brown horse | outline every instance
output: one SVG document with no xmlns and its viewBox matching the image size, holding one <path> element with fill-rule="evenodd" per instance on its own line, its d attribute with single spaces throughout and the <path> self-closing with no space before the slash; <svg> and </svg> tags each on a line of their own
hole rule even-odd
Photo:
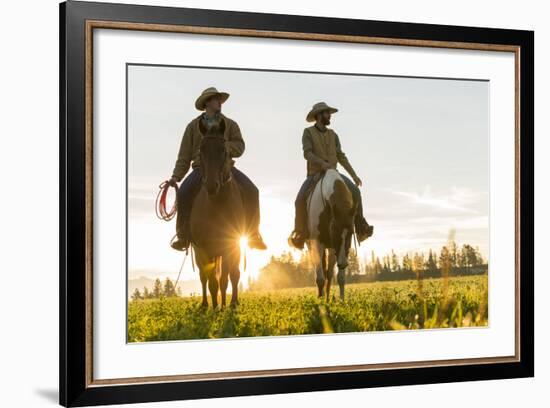
<svg viewBox="0 0 550 408">
<path fill-rule="evenodd" d="M 221 292 L 221 306 L 225 308 L 228 283 L 229 278 L 232 286 L 231 307 L 236 306 L 238 302 L 238 285 L 240 277 L 239 265 L 240 261 L 240 238 L 245 232 L 245 214 L 240 189 L 231 172 L 232 163 L 227 150 L 224 137 L 225 121 L 222 119 L 208 130 L 200 120 L 199 125 L 202 136 L 200 148 L 200 154 L 202 185 L 193 203 L 190 220 L 191 236 L 192 245 L 196 255 L 196 261 L 199 269 L 203 295 L 202 306 L 208 307 L 207 292 L 207 285 L 212 298 L 212 304 L 215 309 L 218 305 L 218 288 Z"/>
</svg>

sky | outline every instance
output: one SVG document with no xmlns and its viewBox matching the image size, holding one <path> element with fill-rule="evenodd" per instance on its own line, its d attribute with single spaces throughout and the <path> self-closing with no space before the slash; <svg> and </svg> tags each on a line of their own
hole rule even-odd
<svg viewBox="0 0 550 408">
<path fill-rule="evenodd" d="M 312 73 L 278 72 L 206 68 L 128 65 L 128 273 L 130 279 L 142 276 L 176 278 L 184 256 L 168 246 L 175 231 L 175 217 L 170 223 L 155 218 L 154 203 L 159 184 L 171 176 L 183 132 L 187 124 L 201 113 L 193 107 L 195 100 L 205 88 L 212 86 L 231 95 L 222 106 L 222 112 L 239 124 L 246 146 L 243 156 L 237 159 L 236 166 L 251 178 L 260 190 L 261 231 L 268 246 L 268 251 L 247 250 L 247 270 L 242 273 L 245 283 L 248 275 L 256 276 L 258 268 L 268 262 L 270 256 L 288 250 L 287 238 L 293 227 L 295 197 L 306 175 L 306 163 L 303 157 L 301 139 L 304 128 L 311 125 L 304 119 L 314 103 L 324 101 L 340 110 L 332 116 L 330 126 L 339 136 L 344 151 L 363 183 L 362 192 L 365 216 L 374 229 L 374 235 L 359 246 L 360 259 L 374 251 L 381 256 L 393 250 L 398 254 L 439 249 L 445 244 L 452 229 L 459 245 L 466 243 L 479 247 L 485 258 L 488 254 L 489 236 L 489 145 L 489 82 L 483 81 Z M 199 279 L 187 261 L 181 280 Z"/>
</svg>

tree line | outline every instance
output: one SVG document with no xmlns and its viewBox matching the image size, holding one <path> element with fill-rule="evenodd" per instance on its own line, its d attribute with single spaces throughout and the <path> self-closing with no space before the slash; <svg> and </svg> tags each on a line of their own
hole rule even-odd
<svg viewBox="0 0 550 408">
<path fill-rule="evenodd" d="M 170 297 L 181 296 L 181 289 L 179 288 L 176 289 L 174 283 L 168 278 L 166 278 L 163 284 L 158 277 L 154 282 L 152 290 L 150 290 L 145 286 L 141 292 L 137 287 L 134 291 L 131 297 L 132 300 L 155 299 L 163 297 Z"/>
<path fill-rule="evenodd" d="M 479 274 L 487 272 L 487 264 L 480 252 L 479 248 L 465 243 L 460 248 L 453 240 L 438 251 L 419 252 L 407 253 L 400 257 L 392 248 L 390 253 L 380 257 L 372 250 L 370 259 L 366 258 L 361 263 L 355 250 L 351 248 L 348 260 L 348 267 L 346 271 L 346 281 L 350 283 L 391 280 L 403 280 L 408 279 Z M 299 259 L 295 259 L 290 252 L 284 252 L 279 256 L 272 256 L 267 265 L 260 269 L 257 279 L 249 278 L 248 285 L 249 290 L 268 290 L 281 288 L 304 287 L 314 285 L 314 275 L 308 254 L 305 250 Z"/>
<path fill-rule="evenodd" d="M 404 280 L 410 277 L 415 277 L 417 273 L 421 273 L 426 277 L 434 277 L 441 276 L 441 274 L 447 272 L 451 275 L 460 275 L 481 272 L 486 269 L 486 263 L 478 247 L 475 248 L 469 244 L 465 244 L 460 247 L 452 240 L 448 245 L 442 246 L 439 253 L 431 249 L 427 253 L 421 252 L 407 253 L 400 258 L 393 250 L 389 253 L 380 259 L 372 250 L 370 261 L 366 260 L 364 270 L 364 274 L 376 277 L 376 280 L 384 280 L 402 275 Z"/>
</svg>

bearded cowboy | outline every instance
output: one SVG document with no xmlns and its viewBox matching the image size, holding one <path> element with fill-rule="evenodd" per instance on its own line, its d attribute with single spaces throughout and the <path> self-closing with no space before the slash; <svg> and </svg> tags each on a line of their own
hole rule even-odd
<svg viewBox="0 0 550 408">
<path fill-rule="evenodd" d="M 191 239 L 189 222 L 193 200 L 201 187 L 200 156 L 199 148 L 202 136 L 199 127 L 199 120 L 208 128 L 222 119 L 226 122 L 224 136 L 228 153 L 231 158 L 241 157 L 245 149 L 245 144 L 237 123 L 221 113 L 222 104 L 228 99 L 229 94 L 225 92 L 218 92 L 216 88 L 211 87 L 204 90 L 196 100 L 195 105 L 196 109 L 203 112 L 188 124 L 183 135 L 173 173 L 169 181 L 170 185 L 177 186 L 177 182 L 181 181 L 188 171 L 191 164 L 192 170 L 179 187 L 177 194 L 176 238 L 170 245 L 177 250 L 184 250 L 188 248 Z M 259 210 L 259 193 L 257 188 L 247 176 L 232 165 L 232 176 L 240 185 L 242 192 L 245 211 L 247 216 L 248 236 L 248 244 L 251 248 L 266 249 L 266 246 L 259 232 L 260 215 Z"/>
<path fill-rule="evenodd" d="M 327 169 L 336 169 L 338 162 L 353 179 L 353 181 L 341 173 L 341 175 L 352 194 L 354 200 L 357 204 L 357 212 L 355 218 L 355 227 L 357 238 L 360 242 L 371 236 L 373 232 L 373 226 L 369 225 L 363 216 L 361 193 L 358 187 L 362 185 L 362 181 L 355 172 L 342 149 L 339 138 L 335 131 L 326 126 L 330 124 L 331 114 L 336 113 L 337 109 L 329 106 L 324 102 L 315 103 L 306 118 L 306 122 L 316 122 L 313 126 L 305 128 L 302 138 L 302 142 L 304 157 L 307 161 L 307 177 L 300 189 L 295 202 L 296 212 L 294 230 L 289 238 L 289 242 L 298 249 L 303 249 L 305 241 L 308 235 L 307 228 L 307 213 L 306 202 L 308 194 L 315 183 L 316 175 Z"/>
</svg>

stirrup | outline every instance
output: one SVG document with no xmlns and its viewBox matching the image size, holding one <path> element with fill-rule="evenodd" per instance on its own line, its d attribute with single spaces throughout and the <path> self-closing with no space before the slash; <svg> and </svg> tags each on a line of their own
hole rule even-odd
<svg viewBox="0 0 550 408">
<path fill-rule="evenodd" d="M 170 242 L 170 246 L 174 249 L 180 251 L 187 251 L 190 245 L 190 241 L 191 240 L 186 237 L 184 238 L 180 238 L 175 235 Z"/>
</svg>

